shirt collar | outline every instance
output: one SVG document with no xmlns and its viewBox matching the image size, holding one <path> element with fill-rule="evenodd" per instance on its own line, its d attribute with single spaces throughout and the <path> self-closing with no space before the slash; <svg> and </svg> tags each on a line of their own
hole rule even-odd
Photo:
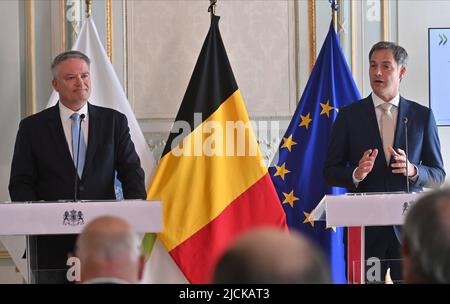
<svg viewBox="0 0 450 304">
<path fill-rule="evenodd" d="M 88 103 L 86 102 L 84 106 L 79 110 L 76 112 L 70 109 L 65 106 L 60 102 L 58 102 L 59 106 L 60 113 L 62 121 L 64 121 L 69 120 L 71 116 L 73 113 L 84 114 L 85 116 L 85 121 L 88 117 Z"/>
<path fill-rule="evenodd" d="M 372 94 L 371 94 L 374 105 L 375 109 L 376 108 L 382 104 L 383 104 L 386 102 L 383 100 L 374 93 L 372 91 Z M 399 99 L 400 97 L 398 93 L 394 98 L 389 101 L 389 103 L 396 107 L 400 106 L 399 105 Z"/>
</svg>

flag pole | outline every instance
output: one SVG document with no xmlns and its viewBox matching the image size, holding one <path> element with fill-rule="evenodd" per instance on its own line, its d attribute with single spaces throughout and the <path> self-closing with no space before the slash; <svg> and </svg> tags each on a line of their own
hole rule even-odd
<svg viewBox="0 0 450 304">
<path fill-rule="evenodd" d="M 211 16 L 211 20 L 215 15 L 215 11 L 217 0 L 210 0 L 210 4 L 208 8 L 208 12 L 210 12 Z"/>
<path fill-rule="evenodd" d="M 86 8 L 86 12 L 85 10 L 86 16 L 86 18 L 90 18 L 92 11 L 92 0 L 85 0 Z"/>
<path fill-rule="evenodd" d="M 336 32 L 337 32 L 338 28 L 337 19 L 337 12 L 339 8 L 339 6 L 337 2 L 337 0 L 329 0 L 329 2 L 331 5 L 332 15 L 333 25 Z"/>
</svg>

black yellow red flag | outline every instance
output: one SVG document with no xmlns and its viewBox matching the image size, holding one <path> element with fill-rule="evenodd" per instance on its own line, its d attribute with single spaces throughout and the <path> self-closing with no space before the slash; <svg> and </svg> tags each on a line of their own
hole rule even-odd
<svg viewBox="0 0 450 304">
<path fill-rule="evenodd" d="M 168 140 L 148 192 L 148 199 L 163 200 L 163 231 L 158 237 L 188 280 L 192 283 L 208 283 L 217 260 L 223 252 L 241 233 L 259 226 L 274 226 L 286 229 L 285 215 L 261 155 L 243 100 L 232 71 L 219 30 L 219 16 L 213 16 L 210 28 L 200 54 Z"/>
</svg>

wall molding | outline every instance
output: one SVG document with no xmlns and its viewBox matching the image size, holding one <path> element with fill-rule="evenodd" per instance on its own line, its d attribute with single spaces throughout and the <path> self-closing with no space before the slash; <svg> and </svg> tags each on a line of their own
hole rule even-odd
<svg viewBox="0 0 450 304">
<path fill-rule="evenodd" d="M 0 250 L 0 259 L 2 260 L 7 259 L 11 259 L 11 256 L 10 256 L 8 251 L 4 250 Z"/>
<path fill-rule="evenodd" d="M 381 4 L 382 22 L 382 40 L 387 41 L 389 40 L 389 5 L 388 0 L 382 0 Z"/>
<path fill-rule="evenodd" d="M 206 34 L 209 28 L 209 15 L 204 13 L 204 5 L 197 1 L 173 1 L 169 3 L 162 1 L 127 1 L 128 97 L 139 121 L 150 119 L 174 119 L 178 110 Z M 220 25 L 221 32 L 234 73 L 251 117 L 263 117 L 272 112 L 275 117 L 293 115 L 297 104 L 298 80 L 296 76 L 297 55 L 295 26 L 296 27 L 295 1 L 278 1 L 269 4 L 263 1 L 229 1 L 222 4 L 217 10 L 217 14 L 222 17 Z M 241 35 L 232 35 L 238 31 Z M 183 16 L 178 15 L 183 10 Z"/>
<path fill-rule="evenodd" d="M 107 54 L 112 64 L 113 60 L 113 24 L 112 17 L 113 19 L 112 6 L 112 0 L 106 0 L 106 34 Z"/>
<path fill-rule="evenodd" d="M 26 109 L 26 116 L 36 113 L 36 86 L 35 82 L 36 76 L 35 50 L 34 13 L 34 0 L 28 0 L 27 5 L 27 70 L 27 76 Z"/>
<path fill-rule="evenodd" d="M 316 1 L 314 0 L 309 0 L 308 4 L 309 20 L 309 44 L 310 50 L 309 54 L 310 58 L 310 69 L 309 73 L 311 73 L 315 64 L 316 58 L 316 12 L 315 14 L 316 6 Z"/>
</svg>

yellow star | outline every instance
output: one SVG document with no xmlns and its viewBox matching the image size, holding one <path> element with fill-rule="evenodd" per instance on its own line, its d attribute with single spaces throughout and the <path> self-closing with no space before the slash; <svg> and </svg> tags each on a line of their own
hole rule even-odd
<svg viewBox="0 0 450 304">
<path fill-rule="evenodd" d="M 300 115 L 301 116 L 301 120 L 302 120 L 299 126 L 300 127 L 305 126 L 307 130 L 309 126 L 309 125 L 312 121 L 311 117 L 310 119 L 310 114 L 309 112 L 306 116 Z"/>
<path fill-rule="evenodd" d="M 292 208 L 293 208 L 294 201 L 300 200 L 298 198 L 294 196 L 293 190 L 288 194 L 283 192 L 284 197 L 285 195 L 285 201 L 284 199 L 283 204 L 288 203 L 289 203 Z"/>
<path fill-rule="evenodd" d="M 283 136 L 283 142 L 284 140 L 283 144 L 280 149 L 283 148 L 287 148 L 291 153 L 292 146 L 298 143 L 294 142 L 296 141 L 293 141 L 292 136 L 291 134 L 288 138 L 284 138 Z"/>
<path fill-rule="evenodd" d="M 314 226 L 314 221 L 310 220 L 310 213 L 304 212 L 303 212 L 305 216 L 305 221 L 304 219 L 303 223 L 310 223 L 313 228 Z"/>
<path fill-rule="evenodd" d="M 321 111 L 320 115 L 326 114 L 329 118 L 329 112 L 333 109 L 335 108 L 329 105 L 329 103 L 330 103 L 328 99 L 326 104 L 324 103 L 320 103 L 321 107 L 322 107 L 322 111 Z"/>
<path fill-rule="evenodd" d="M 336 227 L 334 226 L 330 227 L 325 228 L 327 229 L 332 229 L 335 233 L 336 231 Z"/>
<path fill-rule="evenodd" d="M 275 166 L 277 170 L 275 174 L 274 173 L 274 177 L 276 176 L 280 176 L 282 179 L 283 181 L 285 177 L 285 174 L 292 172 L 288 170 L 285 167 L 285 163 L 284 163 L 280 166 L 275 165 Z"/>
</svg>

